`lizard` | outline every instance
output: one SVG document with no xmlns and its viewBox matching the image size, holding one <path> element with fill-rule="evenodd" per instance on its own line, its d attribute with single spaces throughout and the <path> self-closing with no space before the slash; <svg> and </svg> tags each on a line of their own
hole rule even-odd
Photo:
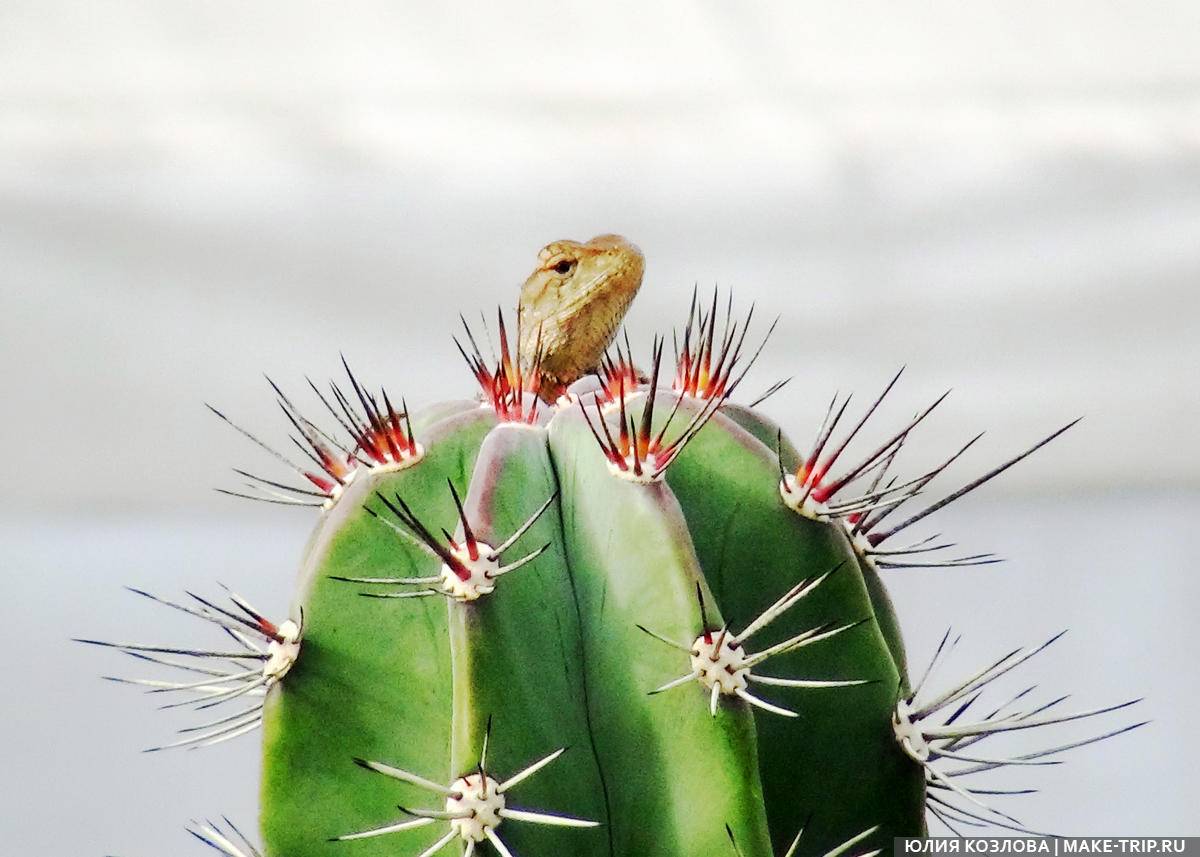
<svg viewBox="0 0 1200 857">
<path fill-rule="evenodd" d="M 641 285 L 645 263 L 639 248 L 619 235 L 604 234 L 584 243 L 568 240 L 553 241 L 539 251 L 537 265 L 521 288 L 518 310 L 519 352 L 524 370 L 537 370 L 539 395 L 548 402 L 557 398 L 565 388 L 597 367 Z"/>
</svg>

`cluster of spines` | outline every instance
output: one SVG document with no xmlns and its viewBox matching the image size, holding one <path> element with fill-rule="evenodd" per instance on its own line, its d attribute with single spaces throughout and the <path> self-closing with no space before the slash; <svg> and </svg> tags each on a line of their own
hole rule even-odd
<svg viewBox="0 0 1200 857">
<path fill-rule="evenodd" d="M 947 630 L 929 663 L 910 693 L 899 698 L 893 717 L 893 732 L 902 751 L 925 771 L 927 788 L 926 807 L 930 814 L 956 835 L 961 835 L 959 826 L 982 828 L 990 826 L 1033 835 L 1048 835 L 1028 828 L 1018 818 L 987 803 L 984 797 L 1029 794 L 1033 789 L 983 789 L 962 782 L 973 775 L 1008 767 L 1056 765 L 1062 762 L 1048 758 L 1070 750 L 1102 741 L 1146 725 L 1147 720 L 1124 725 L 1097 735 L 1007 757 L 983 757 L 968 749 L 985 740 L 1014 731 L 1045 728 L 1120 711 L 1142 701 L 1137 699 L 1083 711 L 1062 714 L 1052 711 L 1068 699 L 1065 695 L 1023 710 L 1012 708 L 1031 694 L 1037 686 L 1026 687 L 972 722 L 967 716 L 991 684 L 1048 648 L 1067 632 L 1059 632 L 1043 643 L 1028 650 L 1016 648 L 931 698 L 920 699 L 940 661 L 957 645 Z"/>
<path fill-rule="evenodd" d="M 238 646 L 233 650 L 200 649 L 191 647 L 77 639 L 78 642 L 115 649 L 141 661 L 202 677 L 197 680 L 183 681 L 105 677 L 112 681 L 147 688 L 147 693 L 183 695 L 183 700 L 161 705 L 162 710 L 189 707 L 202 712 L 252 696 L 255 700 L 248 708 L 212 720 L 180 729 L 183 738 L 165 745 L 149 748 L 148 752 L 184 747 L 204 747 L 222 743 L 257 729 L 262 723 L 264 697 L 271 686 L 283 680 L 299 656 L 303 631 L 302 622 L 285 621 L 277 625 L 237 594 L 226 590 L 235 610 L 229 610 L 192 592 L 186 593 L 198 606 L 183 604 L 160 597 L 140 589 L 130 588 L 133 593 L 216 626 Z M 184 662 L 166 656 L 184 657 Z"/>
<path fill-rule="evenodd" d="M 691 304 L 681 340 L 676 336 L 675 343 L 676 360 L 672 388 L 678 394 L 704 399 L 726 399 L 734 392 L 755 362 L 775 328 L 778 318 L 771 325 L 757 349 L 741 370 L 737 371 L 743 357 L 743 351 L 754 313 L 753 305 L 743 320 L 734 320 L 731 292 L 728 297 L 721 337 L 716 339 L 719 294 L 714 288 L 711 305 L 707 310 L 697 305 L 697 290 L 693 291 Z M 784 380 L 758 400 L 763 400 L 783 386 Z"/>
<path fill-rule="evenodd" d="M 520 353 L 520 337 L 515 350 L 510 347 L 503 311 L 497 310 L 497 323 L 500 352 L 498 358 L 493 354 L 491 362 L 484 356 L 465 318 L 460 316 L 470 351 L 455 337 L 454 342 L 479 386 L 484 403 L 490 406 L 501 421 L 532 424 L 537 422 L 540 404 L 542 352 L 539 335 L 533 355 Z M 487 334 L 486 323 L 482 326 Z"/>
<path fill-rule="evenodd" d="M 507 796 L 510 791 L 561 757 L 567 748 L 556 750 L 502 781 L 492 777 L 487 766 L 487 754 L 492 725 L 489 717 L 478 763 L 474 769 L 446 785 L 378 761 L 355 759 L 355 763 L 367 770 L 421 788 L 445 799 L 445 810 L 433 810 L 398 807 L 407 819 L 366 830 L 333 837 L 331 841 L 355 841 L 426 827 L 441 821 L 448 822 L 449 830 L 418 856 L 431 857 L 458 839 L 465 844 L 463 857 L 473 857 L 479 843 L 486 840 L 503 857 L 515 857 L 497 831 L 506 822 L 577 828 L 599 827 L 598 822 L 552 813 L 517 809 L 507 806 Z"/>
<path fill-rule="evenodd" d="M 299 436 L 290 434 L 289 439 L 310 460 L 308 465 L 297 464 L 234 422 L 221 411 L 210 405 L 209 410 L 304 479 L 309 487 L 299 487 L 266 478 L 235 468 L 235 472 L 251 481 L 247 485 L 255 494 L 219 489 L 222 493 L 267 502 L 291 505 L 329 507 L 362 469 L 398 469 L 419 461 L 423 455 L 423 449 L 414 436 L 406 403 L 402 400 L 398 411 L 383 387 L 378 398 L 360 384 L 343 357 L 342 363 L 357 401 L 357 407 L 335 381 L 329 382 L 329 396 L 324 395 L 311 379 L 306 379 L 310 387 L 350 440 L 342 441 L 306 417 L 273 380 L 267 379 L 277 398 L 277 403 Z"/>
<path fill-rule="evenodd" d="M 667 417 L 656 433 L 653 427 L 655 407 L 660 391 L 658 386 L 664 342 L 656 338 L 654 342 L 650 382 L 645 391 L 645 400 L 640 420 L 636 421 L 627 411 L 624 378 L 620 377 L 616 399 L 619 422 L 615 435 L 608 425 L 600 397 L 593 395 L 593 406 L 599 428 L 594 424 L 583 399 L 577 404 L 592 434 L 614 473 L 639 482 L 652 482 L 657 480 L 716 412 L 725 400 L 724 394 L 706 401 L 673 440 L 667 441 L 667 434 L 685 399 L 678 395 Z"/>
<path fill-rule="evenodd" d="M 751 693 L 748 688 L 750 682 L 777 687 L 806 688 L 828 688 L 854 686 L 868 683 L 870 679 L 820 680 L 766 676 L 754 672 L 755 668 L 769 659 L 831 638 L 862 624 L 866 619 L 840 624 L 834 621 L 806 630 L 755 653 L 745 651 L 747 641 L 801 601 L 840 568 L 841 564 L 816 578 L 802 580 L 785 593 L 739 632 L 732 632 L 728 625 L 716 629 L 709 623 L 702 590 L 698 584 L 696 592 L 702 628 L 698 636 L 688 644 L 682 644 L 639 624 L 639 629 L 661 642 L 686 654 L 690 660 L 690 671 L 649 692 L 656 694 L 698 681 L 709 694 L 710 715 L 716 717 L 721 695 L 734 695 L 757 708 L 786 717 L 799 717 L 798 712 L 771 703 Z"/>
<path fill-rule="evenodd" d="M 619 342 L 615 348 L 615 355 L 607 351 L 602 356 L 600 366 L 594 373 L 599 385 L 593 395 L 595 399 L 604 404 L 614 403 L 637 390 L 646 380 L 637 367 L 627 333 L 624 337 L 624 351 Z M 572 404 L 569 400 L 565 404 Z"/>
<path fill-rule="evenodd" d="M 903 482 L 888 474 L 909 435 L 950 394 L 948 390 L 870 452 L 835 477 L 829 474 L 896 384 L 904 370 L 900 369 L 849 431 L 829 449 L 835 431 L 853 396 L 833 397 L 810 451 L 790 474 L 784 466 L 781 435 L 777 442 L 776 452 L 780 469 L 780 494 L 796 513 L 822 521 L 841 521 L 857 552 L 877 567 L 885 569 L 970 566 L 995 563 L 1001 560 L 990 553 L 945 558 L 929 556 L 954 547 L 953 543 L 937 542 L 937 534 L 903 547 L 885 548 L 883 543 L 942 508 L 988 482 L 1065 432 L 1080 420 L 1074 420 L 1013 457 L 889 528 L 882 527 L 883 522 L 913 499 L 982 437 L 980 432 L 941 463 L 917 477 Z M 839 496 L 848 486 L 869 477 L 869 486 L 861 493 L 849 498 Z"/>
<path fill-rule="evenodd" d="M 379 598 L 409 598 L 441 595 L 457 601 L 470 601 L 491 593 L 500 577 L 525 566 L 541 556 L 549 547 L 547 543 L 508 564 L 501 564 L 501 558 L 534 524 L 556 499 L 557 494 L 553 494 L 513 533 L 495 548 L 478 539 L 465 512 L 462 501 L 451 480 L 446 480 L 456 507 L 463 535 L 461 541 L 443 528 L 444 543 L 435 536 L 398 493 L 391 500 L 378 491 L 375 496 L 394 517 L 396 521 L 365 505 L 364 511 L 387 526 L 407 541 L 416 545 L 442 563 L 438 574 L 412 578 L 333 577 L 342 581 L 367 585 L 416 586 L 420 588 L 395 591 L 360 593 L 365 596 Z"/>
</svg>

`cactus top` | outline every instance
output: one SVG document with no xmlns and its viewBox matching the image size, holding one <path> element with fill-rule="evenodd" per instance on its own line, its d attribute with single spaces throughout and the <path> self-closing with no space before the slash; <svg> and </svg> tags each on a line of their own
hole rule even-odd
<svg viewBox="0 0 1200 857">
<path fill-rule="evenodd" d="M 539 355 L 542 399 L 553 401 L 564 388 L 598 366 L 640 286 L 644 270 L 644 259 L 640 250 L 621 236 L 609 234 L 596 237 L 585 243 L 567 240 L 550 243 L 539 252 L 537 266 L 522 286 L 518 313 L 520 332 L 520 353 L 529 359 Z"/>
</svg>

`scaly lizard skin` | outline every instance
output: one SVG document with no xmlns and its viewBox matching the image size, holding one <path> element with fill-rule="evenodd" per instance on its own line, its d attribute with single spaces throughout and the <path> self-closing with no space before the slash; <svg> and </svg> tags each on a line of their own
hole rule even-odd
<svg viewBox="0 0 1200 857">
<path fill-rule="evenodd" d="M 527 371 L 540 347 L 540 396 L 551 402 L 570 384 L 597 367 L 641 285 L 645 261 L 640 249 L 619 235 L 599 235 L 586 243 L 565 240 L 553 242 L 538 252 L 538 265 L 522 287 L 518 310 L 520 355 Z"/>
</svg>

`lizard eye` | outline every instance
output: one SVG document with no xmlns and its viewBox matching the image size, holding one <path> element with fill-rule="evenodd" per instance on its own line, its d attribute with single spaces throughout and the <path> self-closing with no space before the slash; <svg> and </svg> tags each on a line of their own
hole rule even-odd
<svg viewBox="0 0 1200 857">
<path fill-rule="evenodd" d="M 563 260 L 554 265 L 553 270 L 558 274 L 564 276 L 570 273 L 575 266 L 575 260 Z"/>
</svg>

